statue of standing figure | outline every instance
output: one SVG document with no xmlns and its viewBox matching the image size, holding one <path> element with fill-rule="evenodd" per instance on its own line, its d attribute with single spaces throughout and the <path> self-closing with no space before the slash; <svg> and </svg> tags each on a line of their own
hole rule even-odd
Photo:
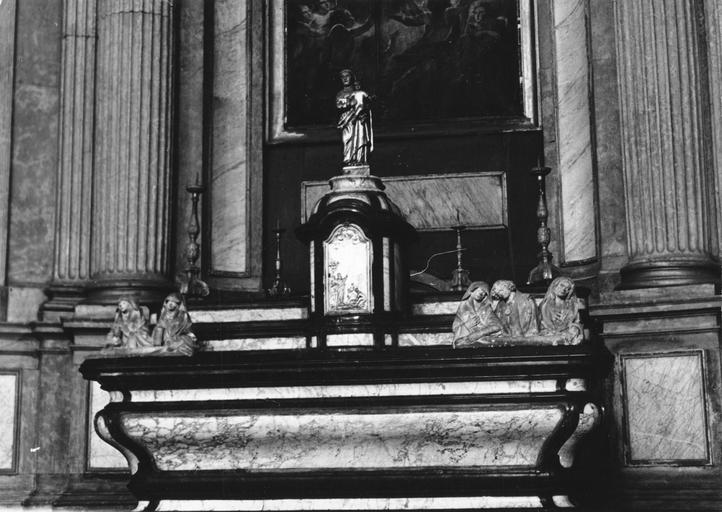
<svg viewBox="0 0 722 512">
<path fill-rule="evenodd" d="M 337 126 L 341 131 L 343 146 L 343 163 L 344 167 L 368 165 L 369 154 L 373 151 L 373 141 L 372 118 L 370 107 L 371 99 L 369 95 L 361 89 L 360 83 L 356 81 L 353 72 L 349 69 L 343 69 L 340 74 L 343 89 L 336 94 L 336 106 L 340 114 Z"/>
</svg>

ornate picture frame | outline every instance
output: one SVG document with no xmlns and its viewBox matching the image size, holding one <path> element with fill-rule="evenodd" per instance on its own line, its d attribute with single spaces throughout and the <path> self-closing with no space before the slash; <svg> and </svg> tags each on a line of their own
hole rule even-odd
<svg viewBox="0 0 722 512">
<path fill-rule="evenodd" d="M 335 68 L 344 65 L 362 68 L 358 74 L 363 86 L 375 95 L 375 125 L 378 135 L 400 131 L 458 131 L 461 118 L 465 125 L 492 130 L 536 127 L 538 122 L 534 0 L 466 0 L 435 2 L 444 9 L 413 11 L 419 2 L 360 1 L 269 0 L 268 23 L 267 143 L 278 143 L 297 140 L 327 139 L 334 136 L 332 97 L 338 87 Z M 492 70 L 500 68 L 497 61 L 502 58 L 517 58 L 503 77 Z M 492 74 L 504 83 L 504 91 L 488 78 Z M 388 16 L 391 4 L 407 6 L 394 8 L 395 16 Z M 507 88 L 513 97 L 505 96 Z M 399 26 L 406 30 L 401 36 Z M 415 106 L 430 105 L 426 109 Z"/>
</svg>

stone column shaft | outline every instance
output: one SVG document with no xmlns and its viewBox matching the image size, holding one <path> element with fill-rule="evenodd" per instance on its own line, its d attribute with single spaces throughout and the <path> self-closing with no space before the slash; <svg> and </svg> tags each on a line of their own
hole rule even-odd
<svg viewBox="0 0 722 512">
<path fill-rule="evenodd" d="M 94 188 L 94 222 L 91 266 L 95 289 L 92 296 L 97 299 L 113 299 L 128 293 L 150 300 L 168 288 L 170 170 L 173 49 L 173 2 L 169 0 L 118 0 L 101 2 L 99 6 L 98 31 L 98 57 L 96 182 Z"/>
<path fill-rule="evenodd" d="M 707 108 L 708 98 L 705 56 L 701 29 L 698 24 L 699 2 L 692 0 L 616 0 L 615 8 L 623 154 L 623 167 L 630 262 L 622 271 L 622 286 L 631 288 L 695 283 L 716 280 L 719 272 L 714 256 L 716 252 L 716 208 L 711 196 L 714 182 L 706 143 L 710 130 Z"/>
<path fill-rule="evenodd" d="M 49 290 L 52 299 L 43 306 L 45 315 L 69 313 L 77 302 L 83 298 L 82 292 L 90 276 L 90 244 L 92 201 L 93 151 L 96 27 L 96 0 L 65 0 L 63 6 L 63 18 L 64 22 L 62 48 L 61 97 L 58 172 L 58 184 L 56 200 L 56 224 L 53 281 Z"/>
</svg>

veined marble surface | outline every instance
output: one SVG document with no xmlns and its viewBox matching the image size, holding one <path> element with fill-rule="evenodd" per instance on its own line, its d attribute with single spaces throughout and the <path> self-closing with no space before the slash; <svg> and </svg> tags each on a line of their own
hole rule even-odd
<svg viewBox="0 0 722 512">
<path fill-rule="evenodd" d="M 248 219 L 247 205 L 249 145 L 247 123 L 249 109 L 246 96 L 238 92 L 248 90 L 248 48 L 242 43 L 247 41 L 247 2 L 243 0 L 219 0 L 215 2 L 215 38 L 213 94 L 213 166 L 210 173 L 210 189 L 203 199 L 212 205 L 209 239 L 212 257 L 211 266 L 213 270 L 233 272 L 246 272 L 248 265 L 247 259 Z"/>
<path fill-rule="evenodd" d="M 158 468 L 165 471 L 238 469 L 251 470 L 342 469 L 449 467 L 484 467 L 535 466 L 543 444 L 563 417 L 562 407 L 508 410 L 475 409 L 466 407 L 462 410 L 420 410 L 409 408 L 392 413 L 379 413 L 375 410 L 352 413 L 338 411 L 308 414 L 279 414 L 277 410 L 262 413 L 215 416 L 180 414 L 149 415 L 137 413 L 122 414 L 121 425 L 126 434 L 146 448 L 151 454 Z"/>
<path fill-rule="evenodd" d="M 443 315 L 456 314 L 459 304 L 459 300 L 453 301 L 435 302 L 412 304 L 412 314 L 417 315 Z M 460 294 L 459 297 L 464 294 Z"/>
<path fill-rule="evenodd" d="M 287 511 L 370 510 L 406 511 L 413 510 L 446 510 L 473 509 L 542 508 L 541 498 L 534 496 L 469 496 L 465 497 L 437 497 L 379 498 L 319 499 L 233 500 L 162 500 L 154 511 L 213 511 L 224 512 Z M 137 511 L 145 510 L 149 502 L 140 502 Z M 554 503 L 563 502 L 564 496 L 554 496 Z"/>
<path fill-rule="evenodd" d="M 425 346 L 440 345 L 451 346 L 453 339 L 453 334 L 450 326 L 448 332 L 438 333 L 399 333 L 398 338 L 398 344 L 400 347 L 419 346 Z"/>
<path fill-rule="evenodd" d="M 100 384 L 96 381 L 91 381 L 89 390 L 90 398 L 90 403 L 89 420 L 87 425 L 88 461 L 89 468 L 94 469 L 124 469 L 128 467 L 128 463 L 119 451 L 99 437 L 95 430 L 93 423 L 94 418 L 97 412 L 104 408 L 110 402 L 110 395 L 101 389 Z"/>
<path fill-rule="evenodd" d="M 506 196 L 506 182 L 503 172 L 479 172 L 471 173 L 393 177 L 384 177 L 383 182 L 386 187 L 386 193 L 400 209 L 407 221 L 419 230 L 438 230 L 449 229 L 460 222 L 468 227 L 501 227 L 507 225 Z M 328 190 L 328 181 L 311 181 L 302 183 L 302 222 L 308 220 L 317 202 Z"/>
<path fill-rule="evenodd" d="M 15 444 L 17 440 L 15 428 L 17 415 L 17 396 L 18 374 L 0 374 L 0 469 L 13 469 L 14 463 Z"/>
<path fill-rule="evenodd" d="M 354 346 L 373 346 L 374 342 L 373 335 L 370 333 L 348 333 L 344 334 L 331 334 L 326 336 L 326 346 L 331 347 Z"/>
<path fill-rule="evenodd" d="M 286 320 L 295 320 L 308 318 L 308 310 L 304 307 L 255 308 L 250 308 L 241 307 L 232 309 L 213 309 L 195 310 L 189 311 L 193 323 L 215 323 L 238 322 L 263 321 Z"/>
<path fill-rule="evenodd" d="M 134 390 L 130 392 L 132 402 L 242 400 L 360 397 L 473 395 L 542 393 L 556 391 L 556 380 L 501 380 L 495 381 L 415 383 L 317 386 L 288 386 L 266 387 L 228 388 L 154 390 Z M 113 401 L 122 401 L 123 395 L 119 393 L 113 396 Z"/>
<path fill-rule="evenodd" d="M 629 463 L 636 464 L 652 463 L 656 461 L 673 461 L 698 460 L 702 463 L 708 460 L 707 430 L 703 382 L 702 351 L 695 351 L 687 354 L 682 353 L 653 356 L 626 356 L 622 358 L 625 382 L 626 418 L 629 437 Z"/>
<path fill-rule="evenodd" d="M 205 342 L 205 351 L 230 351 L 267 350 L 290 349 L 306 349 L 306 337 L 278 337 L 276 338 L 246 338 L 236 339 L 210 340 Z"/>
<path fill-rule="evenodd" d="M 586 0 L 556 0 L 552 3 L 556 54 L 557 105 L 557 138 L 561 184 L 561 200 L 563 233 L 564 262 L 587 260 L 596 256 L 596 229 L 594 211 L 594 190 L 589 95 L 590 74 L 588 57 Z"/>
</svg>

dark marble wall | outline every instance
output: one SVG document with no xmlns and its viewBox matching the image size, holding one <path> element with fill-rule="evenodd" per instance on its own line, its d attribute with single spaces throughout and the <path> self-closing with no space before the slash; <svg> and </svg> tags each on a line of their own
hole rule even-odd
<svg viewBox="0 0 722 512">
<path fill-rule="evenodd" d="M 12 138 L 12 164 L 9 223 L 8 283 L 11 287 L 9 307 L 18 320 L 34 316 L 28 310 L 37 307 L 44 297 L 40 291 L 51 277 L 54 241 L 55 180 L 58 154 L 58 120 L 62 2 L 50 2 L 39 0 L 25 0 L 17 3 L 14 92 Z"/>
</svg>

